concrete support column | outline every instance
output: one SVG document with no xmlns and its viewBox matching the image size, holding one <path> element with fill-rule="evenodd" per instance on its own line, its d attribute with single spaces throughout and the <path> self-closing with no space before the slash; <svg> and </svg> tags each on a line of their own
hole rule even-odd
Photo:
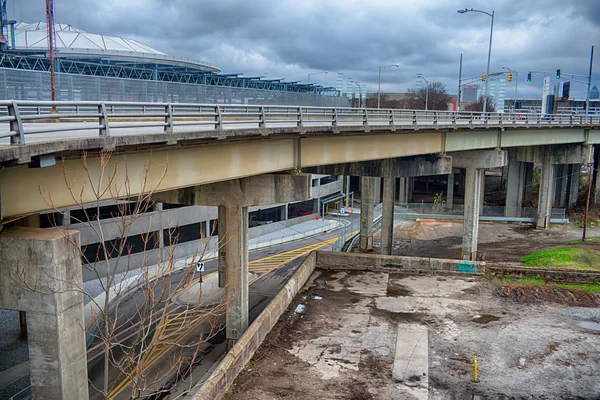
<svg viewBox="0 0 600 400">
<path fill-rule="evenodd" d="M 410 178 L 406 177 L 400 177 L 399 179 L 398 192 L 399 193 L 398 197 L 398 201 L 401 203 L 408 203 L 409 183 Z"/>
<path fill-rule="evenodd" d="M 593 192 L 592 194 L 594 203 L 596 204 L 600 203 L 600 149 L 600 145 L 593 145 L 593 159 L 594 177 Z"/>
<path fill-rule="evenodd" d="M 393 247 L 394 213 L 394 205 L 395 187 L 396 179 L 393 173 L 392 166 L 384 165 L 383 192 L 382 218 L 381 239 L 381 255 L 391 255 Z"/>
<path fill-rule="evenodd" d="M 549 229 L 551 212 L 553 201 L 553 188 L 554 166 L 552 163 L 552 158 L 550 152 L 546 151 L 543 162 L 541 166 L 541 173 L 538 206 L 536 227 L 539 229 Z"/>
<path fill-rule="evenodd" d="M 408 177 L 407 194 L 407 202 L 410 203 L 413 201 L 414 186 L 415 182 L 415 177 L 410 177 L 409 179 Z"/>
<path fill-rule="evenodd" d="M 485 184 L 485 170 L 483 170 L 482 175 L 480 181 L 479 199 L 480 203 L 479 211 L 479 215 L 483 215 L 484 208 L 484 204 Z"/>
<path fill-rule="evenodd" d="M 558 205 L 560 207 L 566 207 L 567 203 L 567 192 L 568 176 L 569 166 L 566 164 L 559 164 L 555 165 L 554 172 L 554 181 L 555 189 L 554 200 Z"/>
<path fill-rule="evenodd" d="M 577 203 L 578 199 L 579 190 L 580 182 L 580 178 L 581 164 L 570 164 L 569 167 L 568 197 L 568 202 L 567 207 L 573 207 Z"/>
<path fill-rule="evenodd" d="M 74 244 L 79 242 L 79 233 L 75 231 L 60 231 L 56 229 L 49 230 L 36 228 L 10 228 L 0 234 L 0 308 L 12 309 L 26 312 L 32 392 L 33 399 L 88 399 L 87 363 L 83 306 L 83 296 L 79 288 L 83 287 L 81 261 L 78 247 Z"/>
<path fill-rule="evenodd" d="M 375 196 L 374 199 L 374 204 L 376 205 L 381 203 L 381 191 L 382 181 L 381 177 L 374 177 L 374 185 L 373 183 Z"/>
<path fill-rule="evenodd" d="M 61 213 L 63 214 L 61 226 L 67 226 L 71 224 L 71 221 L 70 210 L 66 210 Z"/>
<path fill-rule="evenodd" d="M 349 194 L 351 192 L 350 187 L 350 179 L 351 177 L 347 175 L 346 177 L 345 175 L 345 194 Z M 346 208 L 350 208 L 351 206 L 351 201 L 350 196 L 346 196 L 345 206 Z"/>
<path fill-rule="evenodd" d="M 164 238 L 164 234 L 163 230 L 165 229 L 166 223 L 164 220 L 163 209 L 163 203 L 157 202 L 155 205 L 155 211 L 159 213 L 158 215 L 160 222 L 159 228 L 156 232 L 156 240 L 158 241 L 159 259 L 163 261 Z"/>
<path fill-rule="evenodd" d="M 286 205 L 281 206 L 281 220 L 283 221 L 287 221 L 288 219 L 288 204 L 284 204 Z"/>
<path fill-rule="evenodd" d="M 225 206 L 218 206 L 217 228 L 218 242 L 218 285 L 221 289 L 226 287 L 226 270 L 225 257 L 226 251 L 225 246 L 227 238 L 226 233 L 227 232 Z"/>
<path fill-rule="evenodd" d="M 226 343 L 228 350 L 232 347 L 248 328 L 248 217 L 248 207 L 228 206 L 219 206 L 219 225 L 223 217 L 227 229 L 225 233 L 220 231 L 220 238 L 224 237 L 224 262 L 225 266 L 227 311 L 226 318 Z"/>
<path fill-rule="evenodd" d="M 360 251 L 371 251 L 373 248 L 373 226 L 374 210 L 375 188 L 375 178 L 371 177 L 361 177 L 361 184 L 362 188 L 361 197 L 360 233 Z"/>
<path fill-rule="evenodd" d="M 524 197 L 525 183 L 525 176 L 527 168 L 527 163 L 516 161 L 509 161 L 508 170 L 508 175 L 507 190 L 505 208 L 505 217 L 520 217 L 523 198 Z"/>
<path fill-rule="evenodd" d="M 454 185 L 454 172 L 453 172 L 447 175 L 447 187 L 446 202 L 446 206 L 449 210 L 453 207 Z"/>
<path fill-rule="evenodd" d="M 466 168 L 465 179 L 464 214 L 462 253 L 462 259 L 467 260 L 477 260 L 477 255 L 478 229 L 481 198 L 481 181 L 485 170 L 480 168 Z"/>
<path fill-rule="evenodd" d="M 523 202 L 526 204 L 530 204 L 532 201 L 533 178 L 534 168 L 534 163 L 528 161 L 525 165 L 525 172 L 524 189 Z"/>
</svg>

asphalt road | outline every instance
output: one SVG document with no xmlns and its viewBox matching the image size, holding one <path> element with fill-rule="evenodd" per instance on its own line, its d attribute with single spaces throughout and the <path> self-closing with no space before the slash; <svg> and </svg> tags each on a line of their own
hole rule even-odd
<svg viewBox="0 0 600 400">
<path fill-rule="evenodd" d="M 199 333 L 205 326 L 191 332 L 181 340 L 185 343 L 180 343 L 183 347 L 176 346 L 154 361 L 147 371 L 149 377 L 155 376 L 161 371 L 168 370 L 170 364 L 175 356 L 182 356 L 186 360 L 195 360 L 194 366 L 191 370 L 191 374 L 184 376 L 173 376 L 168 379 L 162 378 L 161 383 L 168 382 L 163 388 L 164 394 L 184 391 L 201 378 L 225 352 L 225 334 L 224 330 L 202 345 L 199 352 L 193 344 L 198 342 L 200 337 Z M 305 257 L 300 257 L 290 261 L 271 272 L 262 276 L 252 283 L 249 290 L 249 317 L 251 323 L 266 306 L 271 298 L 278 292 Z M 276 254 L 317 244 L 338 236 L 342 233 L 342 227 L 322 234 L 304 239 L 250 252 L 249 261 L 258 260 Z M 139 331 L 135 326 L 139 321 L 139 314 L 135 311 L 139 305 L 146 301 L 146 296 L 143 291 L 139 290 L 127 299 L 119 308 L 119 316 L 118 321 L 122 334 Z M 88 365 L 88 374 L 90 381 L 90 399 L 96 399 L 103 398 L 94 387 L 102 387 L 104 357 L 100 352 Z M 127 399 L 131 397 L 131 389 L 127 381 L 118 391 L 117 399 Z M 172 291 L 176 288 L 186 272 L 181 270 L 174 273 L 170 281 Z M 109 381 L 119 383 L 123 381 L 123 374 L 114 368 L 109 371 Z M 218 260 L 212 260 L 205 263 L 205 275 L 218 269 Z M 116 346 L 114 350 L 116 357 L 121 357 L 131 340 L 123 340 L 124 347 Z M 356 222 L 360 215 L 351 215 L 345 219 L 353 222 L 354 227 L 359 226 Z M 223 327 L 225 322 L 223 314 L 219 320 Z M 154 329 L 160 320 L 156 320 L 150 328 Z M 333 247 L 329 245 L 323 249 Z M 346 233 L 351 231 L 347 228 Z"/>
</svg>

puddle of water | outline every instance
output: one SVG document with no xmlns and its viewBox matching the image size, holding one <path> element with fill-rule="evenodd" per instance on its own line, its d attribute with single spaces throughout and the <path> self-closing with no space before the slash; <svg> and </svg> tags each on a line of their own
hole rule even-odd
<svg viewBox="0 0 600 400">
<path fill-rule="evenodd" d="M 593 322 L 589 321 L 582 321 L 575 324 L 576 326 L 596 333 L 600 333 L 600 323 Z"/>
<path fill-rule="evenodd" d="M 485 315 L 482 315 L 472 319 L 473 322 L 481 324 L 487 324 L 490 322 L 497 321 L 501 318 L 491 315 L 483 314 Z"/>
</svg>

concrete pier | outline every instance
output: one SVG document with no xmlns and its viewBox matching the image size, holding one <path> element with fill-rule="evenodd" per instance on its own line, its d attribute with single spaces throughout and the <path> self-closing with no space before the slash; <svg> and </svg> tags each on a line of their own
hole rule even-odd
<svg viewBox="0 0 600 400">
<path fill-rule="evenodd" d="M 78 247 L 79 233 L 75 231 L 60 231 L 56 229 L 22 228 L 10 228 L 0 234 L 0 308 L 26 311 L 32 393 L 33 399 L 88 399 L 87 363 L 83 310 L 83 295 L 81 290 L 83 286 L 81 261 Z"/>
<path fill-rule="evenodd" d="M 393 248 L 394 213 L 395 199 L 395 189 L 396 177 L 393 173 L 393 168 L 389 165 L 384 166 L 383 189 L 382 221 L 381 234 L 381 246 L 380 250 L 382 255 L 391 255 Z"/>
<path fill-rule="evenodd" d="M 373 249 L 373 224 L 374 210 L 375 188 L 375 182 L 373 177 L 361 177 L 361 204 L 360 227 L 360 251 L 369 251 Z"/>
</svg>

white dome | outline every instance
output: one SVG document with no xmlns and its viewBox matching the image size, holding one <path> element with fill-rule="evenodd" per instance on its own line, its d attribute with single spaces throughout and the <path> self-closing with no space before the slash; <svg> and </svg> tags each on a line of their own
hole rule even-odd
<svg viewBox="0 0 600 400">
<path fill-rule="evenodd" d="M 191 59 L 170 56 L 134 39 L 90 33 L 84 31 L 68 24 L 55 24 L 57 55 L 66 54 L 80 57 L 95 56 L 110 57 L 116 60 L 132 60 L 140 62 L 148 62 L 164 64 L 171 64 L 219 72 L 217 67 L 209 63 Z M 30 23 L 18 22 L 15 27 L 16 48 L 20 50 L 48 50 L 46 22 Z"/>
</svg>

